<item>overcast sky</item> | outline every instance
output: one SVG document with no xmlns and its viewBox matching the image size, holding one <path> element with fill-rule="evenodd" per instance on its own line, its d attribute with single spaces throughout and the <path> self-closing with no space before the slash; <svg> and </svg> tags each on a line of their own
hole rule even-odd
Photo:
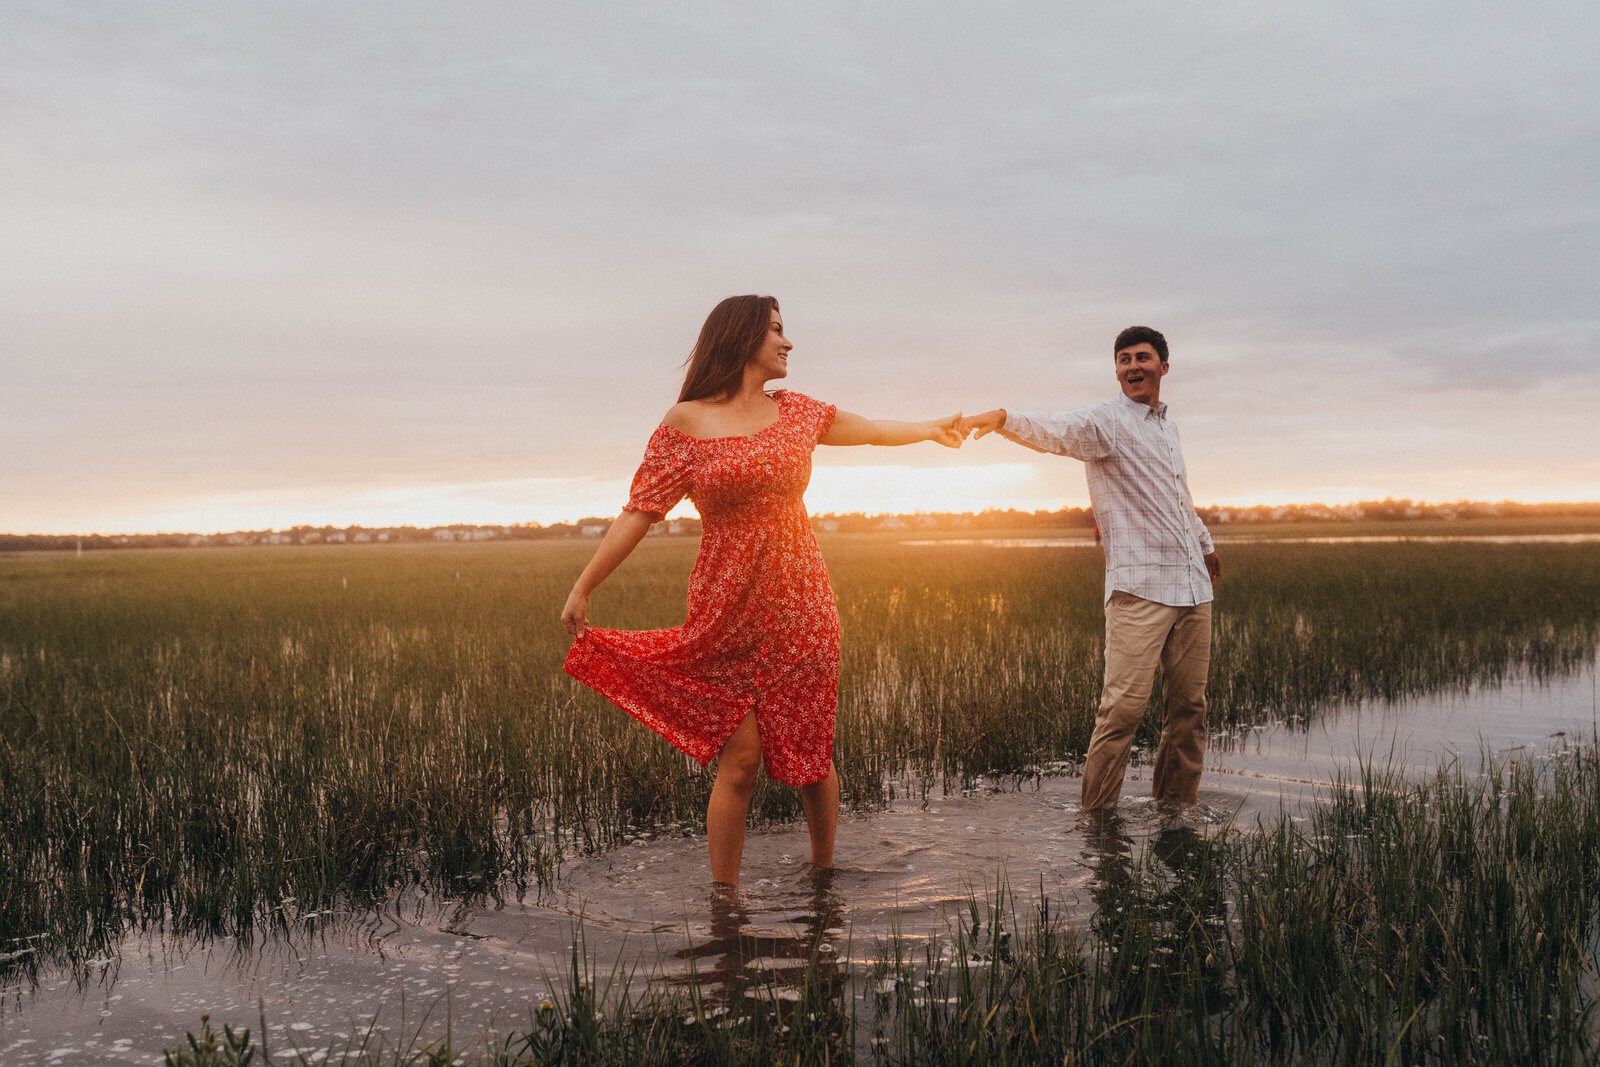
<svg viewBox="0 0 1600 1067">
<path fill-rule="evenodd" d="M 1134 321 L 1164 329 L 1173 352 L 1162 394 L 1182 430 L 1196 499 L 1203 502 L 1600 498 L 1600 9 L 1591 3 L 810 3 L 13 3 L 0 14 L 0 532 L 120 532 L 348 523 L 549 521 L 616 512 L 649 432 L 676 396 L 683 360 L 710 306 L 733 292 L 776 294 L 795 345 L 787 385 L 872 417 L 920 418 L 965 408 L 1069 408 L 1113 393 L 1111 338 Z M 812 511 L 1084 504 L 1082 466 L 991 438 L 962 449 L 819 449 Z"/>
</svg>

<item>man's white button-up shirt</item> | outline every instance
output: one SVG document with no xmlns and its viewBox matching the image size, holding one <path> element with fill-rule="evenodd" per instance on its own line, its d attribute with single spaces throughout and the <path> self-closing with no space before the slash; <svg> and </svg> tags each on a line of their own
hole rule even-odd
<svg viewBox="0 0 1600 1067">
<path fill-rule="evenodd" d="M 1038 450 L 1084 460 L 1090 496 L 1106 557 L 1105 599 L 1118 590 L 1168 606 L 1192 606 L 1212 600 L 1214 592 L 1202 557 L 1214 550 L 1212 539 L 1195 511 L 1176 425 L 1166 415 L 1166 404 L 1150 407 L 1122 395 L 1067 412 L 1009 412 L 1001 432 L 1008 438 Z"/>
</svg>

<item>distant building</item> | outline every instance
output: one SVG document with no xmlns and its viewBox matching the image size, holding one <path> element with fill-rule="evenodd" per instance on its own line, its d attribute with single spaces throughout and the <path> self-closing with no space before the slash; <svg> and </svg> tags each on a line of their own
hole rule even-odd
<svg viewBox="0 0 1600 1067">
<path fill-rule="evenodd" d="M 601 536 L 606 532 L 607 526 L 600 524 L 589 524 L 581 527 L 579 532 L 584 536 Z"/>
</svg>

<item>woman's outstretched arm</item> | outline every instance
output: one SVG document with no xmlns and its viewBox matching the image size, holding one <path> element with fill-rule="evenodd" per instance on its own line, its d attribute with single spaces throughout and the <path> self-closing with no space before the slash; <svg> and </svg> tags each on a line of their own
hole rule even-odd
<svg viewBox="0 0 1600 1067">
<path fill-rule="evenodd" d="M 631 552 L 645 536 L 653 520 L 653 513 L 625 509 L 610 526 L 591 560 L 577 579 L 562 611 L 561 621 L 570 634 L 581 638 L 588 625 L 587 614 L 588 599 L 594 590 Z"/>
<path fill-rule="evenodd" d="M 872 420 L 856 414 L 840 410 L 836 414 L 831 426 L 821 439 L 820 444 L 841 446 L 866 445 L 898 446 L 926 441 L 935 441 L 948 447 L 958 448 L 965 436 L 958 427 L 961 418 L 959 414 L 925 422 L 910 422 L 890 420 Z"/>
</svg>

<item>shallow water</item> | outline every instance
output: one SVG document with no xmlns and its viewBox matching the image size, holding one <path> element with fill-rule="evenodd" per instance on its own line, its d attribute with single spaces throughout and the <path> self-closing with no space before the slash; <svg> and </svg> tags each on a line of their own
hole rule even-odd
<svg viewBox="0 0 1600 1067">
<path fill-rule="evenodd" d="M 837 961 L 836 974 L 869 959 L 880 937 L 948 938 L 969 898 L 991 896 L 1002 879 L 1023 916 L 1042 891 L 1061 913 L 1080 923 L 1092 912 L 1096 870 L 1111 856 L 1160 846 L 1169 833 L 1209 833 L 1226 824 L 1275 820 L 1284 809 L 1317 802 L 1331 780 L 1356 776 L 1358 755 L 1421 777 L 1453 757 L 1475 770 L 1482 755 L 1533 754 L 1595 736 L 1600 727 L 1600 691 L 1592 662 L 1582 673 L 1550 683 L 1528 680 L 1393 704 L 1363 704 L 1330 709 L 1309 726 L 1286 721 L 1213 737 L 1199 808 L 1175 824 L 1152 810 L 1147 764 L 1132 767 L 1114 835 L 1079 820 L 1076 777 L 1059 774 L 901 803 L 887 811 L 844 820 L 834 875 L 820 878 L 804 861 L 808 843 L 801 827 L 751 835 L 737 899 L 712 895 L 703 840 L 692 835 L 649 839 L 567 865 L 557 891 L 540 900 L 471 907 L 408 890 L 379 912 L 297 916 L 292 937 L 268 937 L 248 947 L 227 939 L 205 945 L 147 935 L 128 938 L 117 958 L 95 962 L 81 984 L 68 974 L 43 977 L 35 990 L 10 988 L 0 1009 L 0 1063 L 156 1063 L 204 1013 L 258 1033 L 265 1018 L 271 1052 L 354 1048 L 369 1027 L 393 1041 L 413 1034 L 441 1038 L 448 1018 L 458 1048 L 483 1049 L 480 1038 L 519 1028 L 570 972 L 575 929 L 582 916 L 584 955 L 596 961 L 595 981 L 626 980 L 636 989 L 676 986 L 693 971 L 714 996 L 771 995 L 770 982 L 800 968 L 811 954 Z"/>
<path fill-rule="evenodd" d="M 1533 755 L 1600 737 L 1600 688 L 1594 659 L 1581 672 L 1554 680 L 1517 679 L 1502 685 L 1476 685 L 1465 691 L 1433 693 L 1416 699 L 1367 702 L 1333 707 L 1319 713 L 1308 726 L 1297 721 L 1281 721 L 1211 735 L 1207 774 L 1262 781 L 1288 798 L 1309 795 L 1298 783 L 1315 787 L 1341 777 L 1346 781 L 1359 779 L 1358 756 L 1380 768 L 1391 767 L 1412 780 L 1436 773 L 1443 763 L 1453 760 L 1471 772 L 1479 769 L 1485 756 Z"/>
<path fill-rule="evenodd" d="M 1339 536 L 1269 536 L 1213 533 L 1216 544 L 1380 544 L 1403 543 L 1435 544 L 1456 543 L 1504 544 L 1563 544 L 1600 543 L 1600 533 L 1488 535 L 1361 535 Z M 1098 546 L 1098 542 L 1086 534 L 1078 537 L 1017 538 L 910 539 L 898 541 L 899 545 L 917 547 L 940 546 L 962 546 L 1051 548 Z"/>
</svg>

